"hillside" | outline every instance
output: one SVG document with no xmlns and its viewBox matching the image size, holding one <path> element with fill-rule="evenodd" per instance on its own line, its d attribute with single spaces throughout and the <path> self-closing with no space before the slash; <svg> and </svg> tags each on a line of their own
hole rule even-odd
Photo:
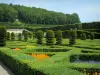
<svg viewBox="0 0 100 75">
<path fill-rule="evenodd" d="M 12 22 L 16 20 L 17 19 L 19 19 L 19 21 L 24 23 L 31 24 L 39 24 L 54 25 L 60 25 L 69 24 L 80 23 L 80 21 L 79 17 L 77 13 L 70 14 L 66 14 L 59 12 L 49 11 L 45 9 L 33 7 L 29 7 L 18 5 L 8 4 L 10 5 L 6 4 L 0 4 L 0 22 Z"/>
</svg>

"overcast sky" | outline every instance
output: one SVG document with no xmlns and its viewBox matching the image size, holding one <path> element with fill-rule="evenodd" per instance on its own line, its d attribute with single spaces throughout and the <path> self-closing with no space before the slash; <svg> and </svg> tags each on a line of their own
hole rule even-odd
<svg viewBox="0 0 100 75">
<path fill-rule="evenodd" d="M 49 10 L 55 11 L 58 12 L 62 12 L 67 14 L 68 13 L 72 14 L 73 13 L 78 13 L 78 14 L 80 18 L 81 22 L 89 22 L 96 21 L 100 21 L 100 0 L 0 0 L 0 3 L 5 3 L 10 4 L 8 3 L 17 4 L 28 6 L 32 6 L 31 7 L 33 6 L 43 8 Z"/>
</svg>

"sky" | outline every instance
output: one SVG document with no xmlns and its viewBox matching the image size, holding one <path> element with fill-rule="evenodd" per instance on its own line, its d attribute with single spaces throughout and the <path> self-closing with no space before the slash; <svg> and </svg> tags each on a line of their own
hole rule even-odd
<svg viewBox="0 0 100 75">
<path fill-rule="evenodd" d="M 78 14 L 81 21 L 82 22 L 87 22 L 100 21 L 100 0 L 0 0 L 0 3 L 5 3 L 10 4 L 8 3 L 16 4 L 20 4 L 21 5 L 33 7 L 34 6 L 38 8 L 42 8 L 52 11 L 61 12 L 66 14 L 69 13 L 67 14 L 77 13 Z"/>
</svg>

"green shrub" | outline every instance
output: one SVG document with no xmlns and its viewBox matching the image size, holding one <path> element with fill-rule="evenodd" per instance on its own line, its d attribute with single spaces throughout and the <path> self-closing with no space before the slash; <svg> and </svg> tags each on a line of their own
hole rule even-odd
<svg viewBox="0 0 100 75">
<path fill-rule="evenodd" d="M 36 32 L 37 44 L 42 44 L 42 40 L 44 35 L 43 36 L 43 31 L 39 30 Z"/>
<path fill-rule="evenodd" d="M 20 33 L 18 33 L 18 40 L 21 41 L 22 39 L 22 34 Z"/>
<path fill-rule="evenodd" d="M 15 41 L 13 40 L 15 40 L 15 35 L 13 31 L 11 34 L 11 40 Z"/>
<path fill-rule="evenodd" d="M 7 40 L 10 40 L 10 36 L 11 36 L 9 31 L 8 33 L 7 31 Z"/>
<path fill-rule="evenodd" d="M 24 33 L 24 41 L 27 41 L 28 39 L 28 32 L 26 30 Z"/>
<path fill-rule="evenodd" d="M 32 34 L 33 40 L 35 39 L 35 33 Z"/>
<path fill-rule="evenodd" d="M 16 52 L 9 50 L 3 50 L 5 51 L 1 50 L 3 51 L 0 50 L 0 60 L 9 68 L 10 68 L 11 71 L 17 75 L 46 75 L 42 72 L 41 71 L 41 70 L 36 69 L 36 68 L 31 66 L 31 65 L 28 64 L 31 62 L 27 63 L 25 61 L 26 59 L 26 61 L 33 60 L 34 62 L 34 58 L 28 55 L 22 53 Z M 15 57 L 14 58 L 14 56 L 15 56 Z M 27 59 L 28 57 L 28 60 Z"/>
<path fill-rule="evenodd" d="M 46 44 L 49 45 L 53 45 L 54 43 L 54 38 L 55 36 L 53 31 L 52 30 L 48 30 L 46 34 Z"/>
<path fill-rule="evenodd" d="M 82 34 L 81 35 L 81 40 L 86 40 L 86 34 L 84 33 Z"/>
<path fill-rule="evenodd" d="M 5 27 L 1 26 L 0 27 L 0 46 L 5 46 L 6 45 L 6 41 L 7 29 Z"/>
<path fill-rule="evenodd" d="M 94 53 L 90 54 L 72 54 L 70 57 L 70 62 L 81 61 L 100 61 L 100 54 Z"/>
<path fill-rule="evenodd" d="M 87 35 L 87 39 L 90 39 L 90 35 Z"/>
<path fill-rule="evenodd" d="M 72 45 L 76 43 L 77 34 L 75 30 L 70 30 L 69 33 L 70 38 L 69 39 L 69 45 Z"/>
<path fill-rule="evenodd" d="M 56 33 L 56 44 L 62 44 L 62 33 L 59 29 Z"/>
<path fill-rule="evenodd" d="M 91 33 L 90 35 L 90 39 L 93 40 L 94 40 L 94 33 Z"/>
<path fill-rule="evenodd" d="M 77 38 L 80 39 L 81 37 L 81 33 L 82 35 L 84 31 L 82 30 L 78 30 L 76 31 L 77 33 Z"/>
<path fill-rule="evenodd" d="M 32 38 L 32 32 L 28 32 L 28 35 L 31 40 Z"/>
</svg>

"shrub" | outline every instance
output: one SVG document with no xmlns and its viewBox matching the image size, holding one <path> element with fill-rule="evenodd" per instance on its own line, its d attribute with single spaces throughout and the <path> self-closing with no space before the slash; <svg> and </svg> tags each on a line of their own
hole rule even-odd
<svg viewBox="0 0 100 75">
<path fill-rule="evenodd" d="M 59 29 L 56 33 L 56 44 L 62 44 L 62 33 Z"/>
<path fill-rule="evenodd" d="M 52 30 L 48 30 L 46 34 L 46 44 L 49 45 L 53 45 L 54 43 L 54 38 L 55 36 L 53 31 Z"/>
<path fill-rule="evenodd" d="M 43 36 L 43 31 L 39 30 L 36 32 L 37 44 L 42 44 L 42 40 L 44 35 Z"/>
<path fill-rule="evenodd" d="M 84 31 L 80 30 L 75 31 L 77 32 L 77 38 L 80 39 L 81 37 L 81 33 L 82 35 Z"/>
<path fill-rule="evenodd" d="M 9 31 L 8 33 L 7 31 L 7 40 L 10 40 L 10 36 L 11 36 Z"/>
<path fill-rule="evenodd" d="M 81 40 L 86 40 L 86 34 L 84 33 L 82 34 L 81 35 Z"/>
<path fill-rule="evenodd" d="M 76 43 L 77 34 L 75 30 L 70 30 L 69 33 L 70 37 L 69 41 L 69 45 L 72 45 Z"/>
<path fill-rule="evenodd" d="M 6 45 L 6 41 L 7 29 L 5 27 L 1 26 L 0 27 L 0 46 L 5 46 Z"/>
<path fill-rule="evenodd" d="M 31 40 L 32 37 L 32 32 L 28 32 L 28 35 Z"/>
<path fill-rule="evenodd" d="M 90 39 L 93 40 L 94 40 L 94 33 L 91 33 L 90 35 Z"/>
<path fill-rule="evenodd" d="M 33 40 L 35 37 L 35 33 L 32 34 Z"/>
<path fill-rule="evenodd" d="M 87 39 L 90 39 L 90 35 L 87 35 Z"/>
<path fill-rule="evenodd" d="M 72 54 L 70 57 L 70 62 L 81 61 L 100 61 L 100 54 L 94 53 L 90 54 Z"/>
<path fill-rule="evenodd" d="M 15 35 L 13 31 L 11 34 L 11 40 L 15 41 L 13 40 L 15 40 Z"/>
<path fill-rule="evenodd" d="M 24 33 L 24 41 L 27 41 L 28 39 L 28 32 L 26 30 Z"/>
<path fill-rule="evenodd" d="M 18 40 L 21 41 L 22 39 L 22 34 L 20 33 L 18 33 Z"/>
</svg>

